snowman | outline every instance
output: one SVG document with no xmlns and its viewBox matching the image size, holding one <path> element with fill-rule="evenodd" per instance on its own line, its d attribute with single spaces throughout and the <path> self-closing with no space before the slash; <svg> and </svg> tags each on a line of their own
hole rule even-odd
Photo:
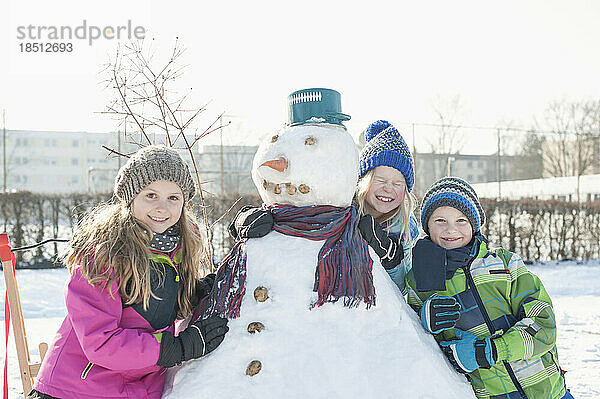
<svg viewBox="0 0 600 399">
<path fill-rule="evenodd" d="M 222 344 L 204 358 L 188 362 L 169 376 L 164 398 L 390 398 L 473 398 L 473 391 L 463 376 L 457 374 L 447 362 L 433 338 L 423 330 L 415 314 L 381 265 L 377 256 L 361 238 L 357 228 L 358 215 L 352 201 L 358 177 L 358 150 L 342 123 L 350 117 L 341 113 L 339 92 L 327 89 L 305 89 L 289 95 L 290 123 L 261 143 L 254 158 L 252 177 L 266 208 L 270 209 L 275 219 L 274 230 L 264 237 L 239 241 L 221 263 L 213 290 L 200 306 L 198 318 L 218 314 L 229 318 L 229 331 Z"/>
</svg>

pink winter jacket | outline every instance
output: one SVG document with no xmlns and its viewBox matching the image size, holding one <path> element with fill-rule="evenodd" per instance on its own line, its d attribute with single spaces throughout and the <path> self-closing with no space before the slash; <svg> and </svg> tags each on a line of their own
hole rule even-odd
<svg viewBox="0 0 600 399">
<path fill-rule="evenodd" d="M 58 398 L 98 399 L 135 398 L 161 398 L 165 377 L 165 368 L 156 365 L 159 355 L 160 345 L 152 334 L 156 332 L 151 326 L 133 307 L 124 307 L 118 292 L 118 281 L 114 282 L 110 288 L 114 294 L 114 299 L 106 289 L 91 285 L 78 270 L 71 277 L 65 294 L 66 300 L 67 314 L 44 360 L 34 386 L 36 390 Z M 161 330 L 173 329 L 172 325 Z"/>
</svg>

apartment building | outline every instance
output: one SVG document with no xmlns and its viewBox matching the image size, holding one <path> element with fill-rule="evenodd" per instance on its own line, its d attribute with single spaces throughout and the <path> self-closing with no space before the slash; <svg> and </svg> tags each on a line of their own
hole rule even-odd
<svg viewBox="0 0 600 399">
<path fill-rule="evenodd" d="M 6 143 L 0 154 L 0 167 L 3 172 L 0 182 L 0 189 L 4 189 L 4 182 L 8 191 L 28 191 L 40 193 L 94 193 L 111 191 L 117 171 L 126 159 L 111 154 L 104 146 L 125 154 L 133 152 L 139 147 L 115 132 L 72 132 L 50 131 L 6 130 L 6 137 L 0 138 L 0 144 Z M 191 157 L 187 151 L 181 149 L 180 153 L 189 163 Z M 153 136 L 154 142 L 159 143 L 165 141 L 159 137 Z M 4 137 L 4 132 L 0 131 L 0 135 Z"/>
<path fill-rule="evenodd" d="M 233 195 L 258 194 L 251 177 L 253 159 L 258 147 L 256 146 L 231 146 L 208 145 L 199 147 L 199 155 L 197 160 L 198 170 L 203 182 L 203 189 L 215 195 Z"/>
<path fill-rule="evenodd" d="M 460 177 L 474 184 L 479 183 L 498 181 L 498 158 L 495 154 L 487 155 L 451 154 L 423 153 L 417 153 L 414 155 L 415 161 L 415 191 L 417 195 L 422 196 L 430 185 L 437 180 L 442 177 L 450 175 Z M 518 166 L 519 156 L 500 156 L 500 170 L 501 180 L 513 180 L 521 178 L 522 171 Z"/>
</svg>

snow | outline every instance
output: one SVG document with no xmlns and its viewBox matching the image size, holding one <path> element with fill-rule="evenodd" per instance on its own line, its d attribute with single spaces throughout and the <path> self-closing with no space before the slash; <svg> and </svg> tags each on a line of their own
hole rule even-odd
<svg viewBox="0 0 600 399">
<path fill-rule="evenodd" d="M 566 371 L 567 385 L 576 399 L 590 399 L 600 397 L 600 327 L 600 261 L 596 260 L 580 264 L 573 262 L 537 263 L 527 267 L 541 278 L 553 301 L 559 330 L 558 347 L 561 365 Z M 50 343 L 66 312 L 64 303 L 63 290 L 68 274 L 66 268 L 55 270 L 18 270 L 17 275 L 28 340 L 33 359 L 39 359 L 37 344 L 43 341 Z M 9 339 L 8 363 L 9 377 L 9 399 L 22 399 L 23 397 L 14 342 L 11 335 Z M 386 398 L 385 387 L 374 387 L 373 397 Z M 377 370 L 386 368 L 386 357 L 380 363 L 368 366 Z M 397 379 L 387 384 L 402 384 L 407 377 L 400 374 Z M 429 376 L 416 374 L 409 377 L 415 379 L 425 379 Z M 310 342 L 318 338 L 307 333 L 306 341 Z M 0 290 L 4 292 L 4 281 L 0 278 Z M 344 371 L 343 364 L 339 364 L 340 375 Z M 303 380 L 305 375 L 298 375 L 297 380 Z M 287 397 L 294 398 L 291 392 Z"/>
</svg>

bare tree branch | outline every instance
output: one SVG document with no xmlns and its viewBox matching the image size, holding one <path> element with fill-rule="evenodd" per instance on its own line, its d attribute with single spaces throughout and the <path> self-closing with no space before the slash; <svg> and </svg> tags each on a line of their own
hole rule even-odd
<svg viewBox="0 0 600 399">
<path fill-rule="evenodd" d="M 201 203 L 200 207 L 202 212 L 207 238 L 210 243 L 210 229 L 215 225 L 209 225 L 202 186 L 195 157 L 193 149 L 199 139 L 220 128 L 213 127 L 222 114 L 206 128 L 200 137 L 196 134 L 197 128 L 194 123 L 199 115 L 206 110 L 206 105 L 198 108 L 184 106 L 192 89 L 182 95 L 172 87 L 173 83 L 183 75 L 186 67 L 179 64 L 179 58 L 184 52 L 177 39 L 166 62 L 157 68 L 153 65 L 155 54 L 142 41 L 134 42 L 124 45 L 124 49 L 118 48 L 114 59 L 105 70 L 109 72 L 109 78 L 104 82 L 106 87 L 113 90 L 116 95 L 108 104 L 102 114 L 109 114 L 116 118 L 123 129 L 127 143 L 142 147 L 160 140 L 170 147 L 176 148 L 178 140 L 184 141 L 180 147 L 189 154 L 196 178 Z M 207 244 L 206 261 L 210 270 L 214 269 L 211 246 Z M 128 157 L 119 151 L 103 146 L 112 155 Z"/>
</svg>

